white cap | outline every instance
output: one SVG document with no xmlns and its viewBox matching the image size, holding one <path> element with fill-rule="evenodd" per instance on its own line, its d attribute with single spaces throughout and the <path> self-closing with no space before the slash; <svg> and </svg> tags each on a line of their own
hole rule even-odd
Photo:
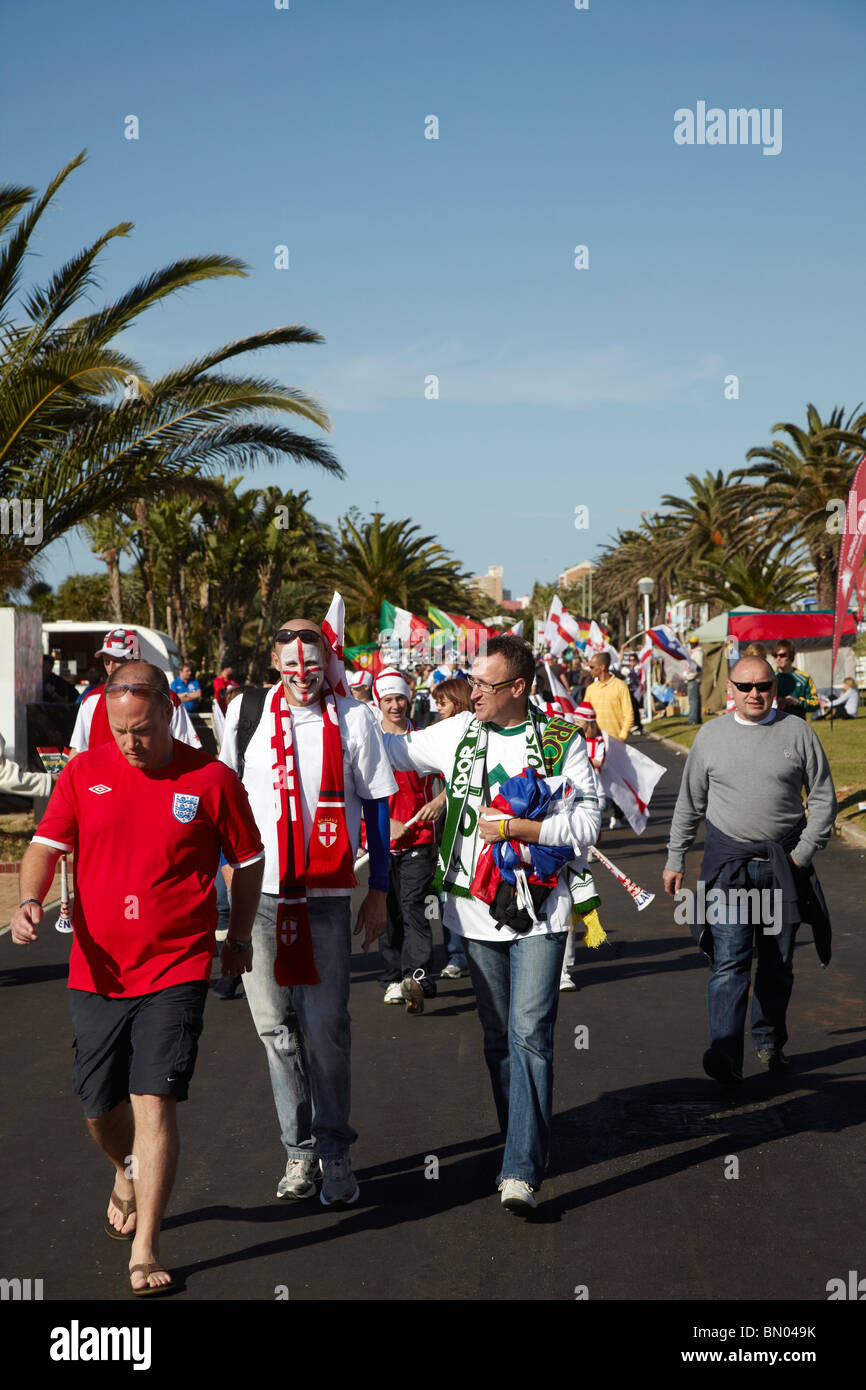
<svg viewBox="0 0 866 1390">
<path fill-rule="evenodd" d="M 373 677 L 369 671 L 363 669 L 347 672 L 347 680 L 349 688 L 368 688 L 372 686 L 373 682 Z"/>
<path fill-rule="evenodd" d="M 400 672 L 394 668 L 387 668 L 379 672 L 372 683 L 374 699 L 378 705 L 384 696 L 393 695 L 404 696 L 408 701 L 411 697 L 410 687 Z"/>
<path fill-rule="evenodd" d="M 105 655 L 121 661 L 125 660 L 136 661 L 140 660 L 140 647 L 138 635 L 131 629 L 119 627 L 107 633 L 102 646 L 95 655 Z"/>
</svg>

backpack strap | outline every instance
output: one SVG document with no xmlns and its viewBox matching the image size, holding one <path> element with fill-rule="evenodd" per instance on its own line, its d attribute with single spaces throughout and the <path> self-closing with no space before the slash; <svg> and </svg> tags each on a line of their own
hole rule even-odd
<svg viewBox="0 0 866 1390">
<path fill-rule="evenodd" d="M 268 687 L 248 687 L 243 690 L 237 732 L 238 776 L 243 779 L 245 764 L 245 753 L 251 738 L 261 719 L 266 697 L 270 692 Z"/>
</svg>

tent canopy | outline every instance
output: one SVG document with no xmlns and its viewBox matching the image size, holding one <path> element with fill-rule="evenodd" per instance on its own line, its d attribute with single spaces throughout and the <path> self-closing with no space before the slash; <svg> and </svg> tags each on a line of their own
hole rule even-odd
<svg viewBox="0 0 866 1390">
<path fill-rule="evenodd" d="M 734 615 L 761 613 L 759 609 L 744 606 L 717 615 L 699 628 L 694 631 L 700 643 L 726 642 L 729 635 L 729 618 Z"/>
<path fill-rule="evenodd" d="M 741 607 L 719 615 L 695 631 L 701 643 L 725 642 L 729 636 L 742 646 L 750 642 L 772 643 L 787 638 L 800 650 L 818 650 L 832 647 L 833 610 L 787 613 L 773 613 L 751 608 Z M 856 639 L 857 627 L 855 615 L 848 612 L 842 630 L 842 644 L 851 646 Z"/>
</svg>

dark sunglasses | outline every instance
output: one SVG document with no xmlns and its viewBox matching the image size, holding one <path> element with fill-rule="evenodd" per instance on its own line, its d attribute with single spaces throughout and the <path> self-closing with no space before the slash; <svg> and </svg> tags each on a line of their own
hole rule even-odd
<svg viewBox="0 0 866 1390">
<path fill-rule="evenodd" d="M 792 659 L 791 654 L 785 651 L 782 651 L 773 653 L 775 660 L 784 659 Z"/>
<path fill-rule="evenodd" d="M 298 638 L 301 642 L 310 641 L 322 645 L 323 639 L 319 633 L 311 629 L 301 629 L 297 630 L 289 629 L 282 629 L 274 635 L 273 640 L 275 644 L 282 644 L 290 642 Z"/>
<path fill-rule="evenodd" d="M 774 680 L 766 680 L 762 681 L 745 682 L 735 681 L 731 681 L 731 684 L 742 693 L 746 693 L 754 689 L 762 693 L 768 692 L 774 684 Z"/>
</svg>

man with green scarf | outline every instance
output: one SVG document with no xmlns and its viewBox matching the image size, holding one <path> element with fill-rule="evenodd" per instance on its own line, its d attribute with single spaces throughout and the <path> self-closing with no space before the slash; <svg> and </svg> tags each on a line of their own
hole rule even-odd
<svg viewBox="0 0 866 1390">
<path fill-rule="evenodd" d="M 492 638 L 471 669 L 472 712 L 464 712 L 427 729 L 404 736 L 384 735 L 386 750 L 396 770 L 443 774 L 447 780 L 447 810 L 435 887 L 446 894 L 443 923 L 463 937 L 484 1036 L 484 1049 L 500 1124 L 506 1138 L 503 1165 L 497 1181 L 504 1208 L 526 1216 L 534 1207 L 548 1161 L 553 1089 L 553 1041 L 562 965 L 573 905 L 585 908 L 592 884 L 586 869 L 586 852 L 599 836 L 600 814 L 594 782 L 582 735 L 573 725 L 541 713 L 528 701 L 536 666 L 531 647 L 520 638 L 508 635 Z M 532 908 L 527 930 L 516 930 L 493 917 L 486 903 L 472 896 L 471 886 L 478 858 L 486 844 L 502 840 L 572 847 L 573 856 L 540 906 Z M 490 804 L 501 786 L 529 766 L 548 781 L 552 792 L 562 785 L 567 794 L 543 820 L 505 819 Z"/>
</svg>

